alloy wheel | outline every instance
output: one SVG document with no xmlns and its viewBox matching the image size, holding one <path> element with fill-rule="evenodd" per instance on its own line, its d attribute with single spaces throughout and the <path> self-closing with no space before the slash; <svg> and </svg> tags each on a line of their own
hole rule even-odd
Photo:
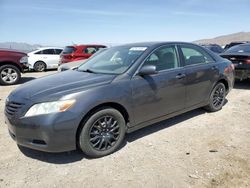
<svg viewBox="0 0 250 188">
<path fill-rule="evenodd" d="M 2 70 L 1 73 L 1 78 L 5 83 L 10 84 L 14 83 L 18 78 L 18 74 L 16 70 L 11 68 L 6 68 Z"/>
<path fill-rule="evenodd" d="M 42 62 L 37 62 L 35 65 L 35 70 L 39 72 L 40 72 L 44 71 L 46 67 L 44 63 Z"/>
<path fill-rule="evenodd" d="M 225 89 L 222 85 L 218 85 L 215 89 L 214 94 L 213 92 L 213 96 L 212 100 L 213 98 L 212 102 L 213 100 L 213 105 L 215 108 L 219 108 L 223 105 L 225 96 Z"/>
<path fill-rule="evenodd" d="M 120 127 L 117 120 L 114 117 L 110 116 L 102 116 L 104 117 L 100 117 L 97 121 L 96 120 L 93 124 L 90 129 L 89 134 L 89 141 L 92 147 L 96 150 L 100 151 L 104 151 L 109 149 L 115 145 L 119 138 L 120 132 Z"/>
</svg>

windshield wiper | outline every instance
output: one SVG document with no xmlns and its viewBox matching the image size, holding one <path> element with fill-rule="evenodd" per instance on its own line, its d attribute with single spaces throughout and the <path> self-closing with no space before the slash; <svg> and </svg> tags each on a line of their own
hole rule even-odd
<svg viewBox="0 0 250 188">
<path fill-rule="evenodd" d="M 78 71 L 82 72 L 95 73 L 97 72 L 94 71 L 89 69 L 81 70 L 78 69 Z"/>
</svg>

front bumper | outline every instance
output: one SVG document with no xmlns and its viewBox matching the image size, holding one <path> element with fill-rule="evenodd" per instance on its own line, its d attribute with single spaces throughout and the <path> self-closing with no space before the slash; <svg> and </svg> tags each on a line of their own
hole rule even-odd
<svg viewBox="0 0 250 188">
<path fill-rule="evenodd" d="M 33 149 L 49 152 L 61 152 L 68 151 L 76 149 L 76 132 L 79 124 L 76 119 L 77 119 L 75 114 L 68 114 L 63 116 L 63 112 L 62 114 L 57 114 L 45 115 L 23 118 L 17 119 L 8 117 L 5 113 L 5 121 L 8 126 L 8 128 L 10 135 L 17 143 L 19 145 Z"/>
<path fill-rule="evenodd" d="M 21 63 L 22 67 L 22 71 L 23 69 L 22 73 L 23 72 L 29 71 L 29 66 L 28 62 L 23 62 L 25 63 Z"/>
</svg>

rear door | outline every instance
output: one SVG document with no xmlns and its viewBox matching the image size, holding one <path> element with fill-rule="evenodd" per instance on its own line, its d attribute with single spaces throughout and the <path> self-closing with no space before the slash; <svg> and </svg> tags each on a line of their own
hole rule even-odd
<svg viewBox="0 0 250 188">
<path fill-rule="evenodd" d="M 207 100 L 211 90 L 214 82 L 219 78 L 219 66 L 211 56 L 201 48 L 197 46 L 193 45 L 185 44 L 184 45 L 180 45 L 180 54 L 182 55 L 182 59 L 185 65 L 186 83 L 186 102 L 185 106 L 186 108 L 203 103 Z"/>
<path fill-rule="evenodd" d="M 57 68 L 59 61 L 59 54 L 56 54 L 56 53 L 55 49 L 45 49 L 47 50 L 43 50 L 43 58 L 44 58 L 47 65 L 47 68 Z"/>
<path fill-rule="evenodd" d="M 146 60 L 142 66 L 147 65 L 154 65 L 157 67 L 158 73 L 154 75 L 149 75 L 145 76 L 135 75 L 131 81 L 132 85 L 133 107 L 134 114 L 135 118 L 135 124 L 139 124 L 177 111 L 183 109 L 185 104 L 185 80 L 184 69 L 180 65 L 176 46 L 172 45 L 168 45 L 159 48 L 154 51 Z"/>
<path fill-rule="evenodd" d="M 53 59 L 55 54 L 54 49 L 44 49 L 46 50 L 42 50 L 41 55 L 42 62 L 43 60 L 46 64 L 47 68 L 51 68 L 51 66 L 53 63 Z"/>
</svg>

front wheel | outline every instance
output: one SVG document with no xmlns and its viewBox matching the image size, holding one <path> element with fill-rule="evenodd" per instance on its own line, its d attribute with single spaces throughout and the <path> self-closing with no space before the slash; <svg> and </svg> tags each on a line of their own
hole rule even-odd
<svg viewBox="0 0 250 188">
<path fill-rule="evenodd" d="M 81 150 L 87 155 L 91 157 L 101 157 L 112 153 L 117 150 L 120 146 L 124 138 L 125 134 L 125 121 L 123 116 L 120 112 L 115 109 L 111 108 L 104 108 L 106 109 L 101 109 L 92 115 L 86 122 L 83 126 L 79 138 L 79 145 Z"/>
<path fill-rule="evenodd" d="M 17 84 L 21 77 L 21 75 L 20 71 L 16 66 L 10 65 L 4 65 L 0 67 L 0 84 L 3 85 L 10 85 Z"/>
<path fill-rule="evenodd" d="M 225 101 L 226 91 L 225 85 L 222 83 L 217 83 L 213 89 L 210 95 L 209 102 L 209 103 L 205 108 L 209 111 L 213 112 L 221 110 L 223 106 Z"/>
</svg>

